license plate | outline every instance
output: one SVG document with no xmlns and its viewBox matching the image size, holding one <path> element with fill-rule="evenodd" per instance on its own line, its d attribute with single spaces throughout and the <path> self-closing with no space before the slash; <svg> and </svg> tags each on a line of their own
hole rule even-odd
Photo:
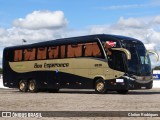
<svg viewBox="0 0 160 120">
<path fill-rule="evenodd" d="M 124 82 L 124 79 L 116 79 L 117 84 L 118 83 L 120 83 Z"/>
</svg>

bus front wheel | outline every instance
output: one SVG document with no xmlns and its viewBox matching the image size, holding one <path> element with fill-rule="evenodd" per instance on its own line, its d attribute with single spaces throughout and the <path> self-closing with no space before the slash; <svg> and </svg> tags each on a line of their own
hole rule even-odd
<svg viewBox="0 0 160 120">
<path fill-rule="evenodd" d="M 148 84 L 146 87 L 146 89 L 152 89 L 153 85 L 154 84 Z"/>
<path fill-rule="evenodd" d="M 101 78 L 99 79 L 97 79 L 95 83 L 95 89 L 96 93 L 97 93 L 101 94 L 106 93 L 106 88 L 105 81 Z"/>
<path fill-rule="evenodd" d="M 28 88 L 30 92 L 37 92 L 38 91 L 37 87 L 36 82 L 35 80 L 30 80 L 28 84 Z"/>
<path fill-rule="evenodd" d="M 20 80 L 19 85 L 19 90 L 22 92 L 27 92 L 28 91 L 28 87 L 27 82 L 26 80 Z"/>
</svg>

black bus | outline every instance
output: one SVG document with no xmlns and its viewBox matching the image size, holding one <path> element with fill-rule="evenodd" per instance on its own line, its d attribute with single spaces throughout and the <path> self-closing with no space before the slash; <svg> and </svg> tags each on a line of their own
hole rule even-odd
<svg viewBox="0 0 160 120">
<path fill-rule="evenodd" d="M 105 93 L 108 91 L 116 91 L 119 93 L 126 93 L 130 90 L 145 88 L 151 90 L 153 82 L 151 72 L 151 64 L 148 52 L 142 42 L 136 39 L 128 37 L 115 35 L 99 34 L 95 35 L 83 36 L 78 37 L 66 38 L 31 44 L 9 47 L 4 48 L 3 55 L 3 82 L 4 86 L 11 88 L 19 88 L 19 90 L 25 92 L 29 91 L 32 92 L 36 92 L 42 89 L 50 90 L 54 92 L 58 92 L 60 88 L 79 89 L 94 89 L 98 93 Z"/>
</svg>

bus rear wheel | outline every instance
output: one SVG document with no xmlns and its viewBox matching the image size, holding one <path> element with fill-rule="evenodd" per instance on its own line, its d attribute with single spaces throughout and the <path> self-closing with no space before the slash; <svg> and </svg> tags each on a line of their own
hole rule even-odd
<svg viewBox="0 0 160 120">
<path fill-rule="evenodd" d="M 96 93 L 101 94 L 106 93 L 106 87 L 105 82 L 101 77 L 99 80 L 98 78 L 96 82 L 95 83 L 95 89 Z"/>
<path fill-rule="evenodd" d="M 20 80 L 19 85 L 19 90 L 22 92 L 27 92 L 28 91 L 28 87 L 27 82 L 26 80 Z"/>
<path fill-rule="evenodd" d="M 38 91 L 37 87 L 36 82 L 35 80 L 30 80 L 28 84 L 28 88 L 30 92 L 34 92 L 33 93 Z"/>
</svg>

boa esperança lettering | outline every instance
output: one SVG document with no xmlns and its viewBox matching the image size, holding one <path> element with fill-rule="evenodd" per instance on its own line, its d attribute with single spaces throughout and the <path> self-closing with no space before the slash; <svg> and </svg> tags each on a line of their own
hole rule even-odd
<svg viewBox="0 0 160 120">
<path fill-rule="evenodd" d="M 44 63 L 43 65 L 38 63 L 35 63 L 34 66 L 34 68 L 47 68 L 60 67 L 69 67 L 69 63 Z"/>
</svg>

